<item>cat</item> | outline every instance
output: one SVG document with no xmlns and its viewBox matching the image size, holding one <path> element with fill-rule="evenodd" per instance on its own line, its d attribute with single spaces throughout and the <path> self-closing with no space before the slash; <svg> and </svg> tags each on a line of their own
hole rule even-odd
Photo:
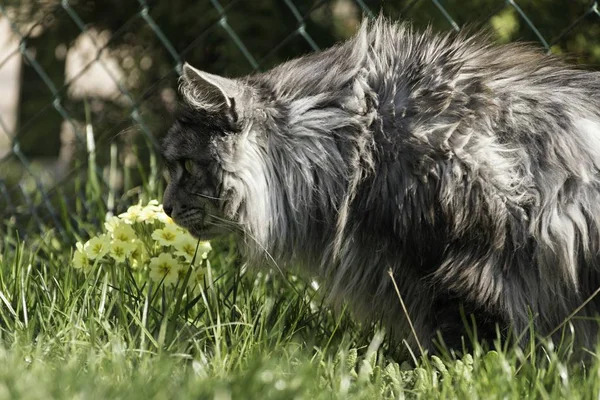
<svg viewBox="0 0 600 400">
<path fill-rule="evenodd" d="M 538 335 L 551 335 L 600 285 L 600 73 L 581 70 L 526 44 L 494 45 L 486 36 L 451 33 L 416 32 L 410 25 L 381 18 L 364 22 L 354 37 L 331 48 L 288 61 L 268 71 L 234 79 L 207 73 L 184 64 L 180 88 L 182 100 L 175 122 L 164 138 L 162 152 L 171 178 L 164 194 L 164 211 L 198 238 L 210 239 L 227 232 L 238 231 L 247 258 L 257 264 L 271 261 L 279 267 L 295 267 L 321 281 L 333 306 L 348 302 L 358 319 L 382 321 L 393 337 L 406 338 L 408 345 L 435 352 L 438 337 L 450 348 L 461 348 L 468 330 L 465 323 L 474 320 L 479 338 L 493 340 L 498 331 L 504 337 L 522 337 L 532 322 Z M 598 332 L 596 320 L 572 318 L 577 346 L 594 349 Z M 576 317 L 596 316 L 600 301 L 592 298 Z M 402 306 L 393 281 L 397 284 L 406 310 Z"/>
</svg>

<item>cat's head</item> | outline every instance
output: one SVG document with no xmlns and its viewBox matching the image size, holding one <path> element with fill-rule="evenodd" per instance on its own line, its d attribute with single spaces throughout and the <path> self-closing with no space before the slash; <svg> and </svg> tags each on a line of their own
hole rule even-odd
<svg viewBox="0 0 600 400">
<path fill-rule="evenodd" d="M 164 139 L 162 151 L 170 177 L 164 196 L 164 210 L 176 223 L 186 228 L 196 237 L 208 239 L 229 229 L 252 224 L 253 219 L 268 219 L 264 213 L 268 210 L 267 188 L 268 175 L 265 170 L 264 159 L 264 138 L 261 134 L 255 90 L 248 83 L 215 75 L 200 71 L 186 64 L 183 69 L 180 89 L 183 101 L 177 112 L 175 122 Z M 247 211 L 252 207 L 252 215 Z"/>
</svg>

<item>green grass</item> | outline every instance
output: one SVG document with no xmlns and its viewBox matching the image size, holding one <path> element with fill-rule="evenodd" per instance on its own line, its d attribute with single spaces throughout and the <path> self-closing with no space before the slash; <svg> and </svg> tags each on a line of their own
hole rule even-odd
<svg viewBox="0 0 600 400">
<path fill-rule="evenodd" d="M 480 398 L 484 399 L 505 398 L 598 398 L 600 391 L 600 368 L 595 355 L 586 366 L 576 362 L 567 350 L 560 353 L 532 338 L 530 345 L 536 353 L 528 358 L 528 349 L 484 352 L 477 346 L 472 354 L 460 357 L 427 357 L 417 360 L 417 367 L 402 361 L 374 327 L 359 327 L 348 314 L 335 314 L 321 303 L 321 296 L 310 285 L 297 278 L 267 270 L 247 271 L 231 240 L 214 241 L 205 283 L 200 291 L 171 290 L 139 280 L 125 268 L 97 268 L 86 274 L 71 267 L 74 242 L 98 233 L 106 209 L 100 195 L 98 201 L 84 212 L 85 218 L 73 222 L 65 208 L 60 207 L 69 242 L 52 230 L 21 240 L 10 223 L 6 223 L 0 235 L 3 254 L 0 263 L 0 399 L 103 399 L 112 398 L 133 399 L 164 398 L 265 399 Z M 88 179 L 88 195 L 98 194 L 97 182 Z"/>
</svg>

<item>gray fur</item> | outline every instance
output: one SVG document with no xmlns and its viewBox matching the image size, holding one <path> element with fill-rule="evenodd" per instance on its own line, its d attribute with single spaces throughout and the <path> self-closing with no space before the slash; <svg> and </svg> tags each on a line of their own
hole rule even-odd
<svg viewBox="0 0 600 400">
<path fill-rule="evenodd" d="M 600 286 L 600 73 L 579 70 L 525 45 L 492 46 L 485 38 L 453 34 L 416 33 L 407 25 L 390 23 L 382 18 L 364 23 L 355 37 L 332 48 L 284 63 L 268 72 L 236 79 L 214 78 L 187 67 L 181 83 L 186 106 L 164 142 L 164 155 L 171 171 L 171 181 L 165 193 L 164 206 L 176 221 L 199 237 L 209 238 L 225 230 L 240 231 L 249 259 L 260 264 L 268 253 L 280 266 L 297 266 L 323 280 L 333 303 L 351 302 L 357 315 L 367 319 L 380 318 L 398 335 L 407 335 L 406 321 L 387 271 L 392 270 L 421 342 L 429 349 L 438 329 L 449 345 L 459 345 L 463 326 L 458 309 L 474 314 L 482 331 L 492 332 L 496 323 L 506 333 L 522 334 L 533 314 L 537 333 L 547 334 Z M 591 348 L 596 342 L 597 322 L 574 320 L 578 342 Z M 600 302 L 594 300 L 578 315 L 595 316 Z M 195 160 L 193 171 L 183 172 L 182 162 L 187 159 Z"/>
</svg>

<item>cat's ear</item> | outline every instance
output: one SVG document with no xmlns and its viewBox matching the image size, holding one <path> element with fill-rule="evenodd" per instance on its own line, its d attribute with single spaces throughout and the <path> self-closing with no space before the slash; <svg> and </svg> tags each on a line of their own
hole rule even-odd
<svg viewBox="0 0 600 400">
<path fill-rule="evenodd" d="M 219 112 L 230 112 L 235 114 L 235 100 L 242 92 L 240 85 L 237 81 L 198 70 L 187 63 L 183 66 L 182 82 L 181 91 L 188 102 L 193 106 L 203 109 Z"/>
</svg>

